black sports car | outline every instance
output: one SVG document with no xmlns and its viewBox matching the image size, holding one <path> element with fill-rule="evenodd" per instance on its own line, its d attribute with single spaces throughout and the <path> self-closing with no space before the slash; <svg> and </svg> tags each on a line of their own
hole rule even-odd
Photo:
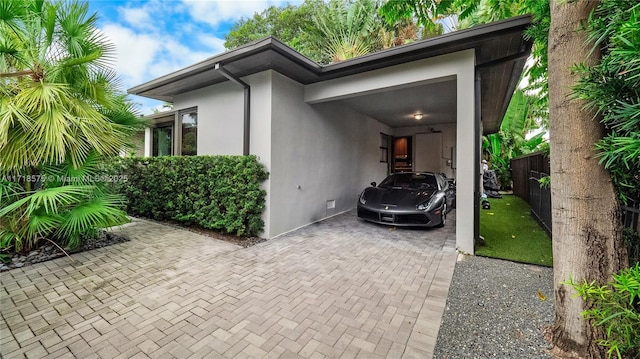
<svg viewBox="0 0 640 359">
<path fill-rule="evenodd" d="M 448 179 L 440 173 L 424 172 L 414 172 L 412 173 L 395 173 L 390 175 L 377 186 L 375 182 L 371 183 L 372 187 L 366 188 L 359 196 L 357 208 L 358 217 L 367 221 L 396 226 L 408 226 L 441 227 L 445 225 L 447 213 L 455 207 L 455 190 L 452 179 Z"/>
</svg>

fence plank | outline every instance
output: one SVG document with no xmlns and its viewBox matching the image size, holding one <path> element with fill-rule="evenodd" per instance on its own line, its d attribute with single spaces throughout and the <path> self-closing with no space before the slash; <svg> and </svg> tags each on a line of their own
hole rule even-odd
<svg viewBox="0 0 640 359">
<path fill-rule="evenodd" d="M 510 161 L 511 167 L 511 172 L 513 184 L 513 193 L 517 196 L 530 203 L 530 187 L 531 183 L 529 179 L 531 171 L 546 173 L 550 173 L 549 158 L 544 152 L 536 152 L 515 158 Z"/>
<path fill-rule="evenodd" d="M 538 180 L 543 177 L 548 176 L 548 174 L 531 170 L 529 178 L 529 194 L 530 200 L 529 202 L 532 210 L 532 214 L 541 225 L 551 238 L 552 232 L 551 194 L 550 189 L 540 187 Z"/>
</svg>

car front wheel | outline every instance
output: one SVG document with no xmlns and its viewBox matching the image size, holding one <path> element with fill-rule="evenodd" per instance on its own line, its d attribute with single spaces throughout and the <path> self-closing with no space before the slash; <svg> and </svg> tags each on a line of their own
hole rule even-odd
<svg viewBox="0 0 640 359">
<path fill-rule="evenodd" d="M 436 226 L 439 228 L 441 228 L 445 226 L 446 222 L 446 218 L 447 208 L 446 204 L 444 204 L 441 212 L 440 219 L 440 223 Z"/>
</svg>

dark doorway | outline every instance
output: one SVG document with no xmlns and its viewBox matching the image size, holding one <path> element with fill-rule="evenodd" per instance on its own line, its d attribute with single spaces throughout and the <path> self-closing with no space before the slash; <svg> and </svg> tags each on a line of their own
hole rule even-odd
<svg viewBox="0 0 640 359">
<path fill-rule="evenodd" d="M 412 171 L 412 161 L 413 157 L 412 136 L 407 136 L 405 137 L 394 137 L 393 156 L 394 161 L 393 166 L 393 172 L 408 172 Z"/>
</svg>

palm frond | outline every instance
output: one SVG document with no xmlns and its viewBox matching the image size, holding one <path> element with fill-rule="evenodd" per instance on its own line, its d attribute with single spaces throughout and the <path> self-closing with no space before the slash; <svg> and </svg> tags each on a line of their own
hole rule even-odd
<svg viewBox="0 0 640 359">
<path fill-rule="evenodd" d="M 70 247 L 76 247 L 79 243 L 81 236 L 93 231 L 97 228 L 105 228 L 122 224 L 128 222 L 125 212 L 122 210 L 123 204 L 121 196 L 103 194 L 94 196 L 92 200 L 84 202 L 65 213 L 61 224 L 56 232 L 56 236 L 65 239 Z"/>
<path fill-rule="evenodd" d="M 84 185 L 86 186 L 64 186 L 44 189 L 35 191 L 16 201 L 0 209 L 0 217 L 8 215 L 24 206 L 23 216 L 28 217 L 32 214 L 41 209 L 48 213 L 57 213 L 61 207 L 67 206 L 80 201 L 80 199 L 85 197 L 93 191 L 93 186 Z"/>
</svg>

